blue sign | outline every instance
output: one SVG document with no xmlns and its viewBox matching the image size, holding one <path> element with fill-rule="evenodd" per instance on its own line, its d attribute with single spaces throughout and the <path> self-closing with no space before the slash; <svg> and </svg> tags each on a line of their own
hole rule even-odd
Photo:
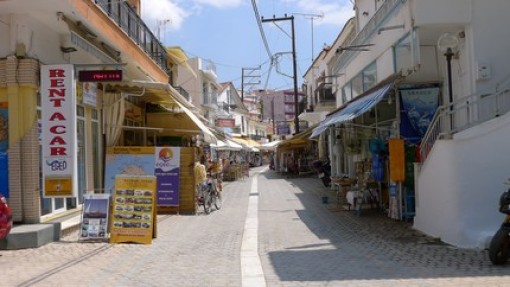
<svg viewBox="0 0 510 287">
<path fill-rule="evenodd" d="M 8 166 L 8 155 L 7 153 L 9 145 L 8 134 L 8 112 L 7 103 L 0 103 L 0 193 L 4 195 L 7 199 L 9 196 L 9 184 L 8 175 L 9 171 Z"/>
</svg>

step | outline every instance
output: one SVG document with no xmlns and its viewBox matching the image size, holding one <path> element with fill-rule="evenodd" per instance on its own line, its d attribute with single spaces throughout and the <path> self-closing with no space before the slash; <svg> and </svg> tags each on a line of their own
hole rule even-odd
<svg viewBox="0 0 510 287">
<path fill-rule="evenodd" d="M 60 240 L 61 227 L 61 223 L 40 223 L 38 224 L 25 224 L 13 227 L 8 236 L 4 239 L 0 240 L 0 250 L 11 250 L 31 248 L 37 248 L 51 242 Z"/>
<path fill-rule="evenodd" d="M 0 250 L 13 250 L 31 248 L 37 248 L 52 242 L 58 241 L 63 237 L 79 229 L 81 224 L 81 212 L 74 212 L 64 217 L 56 219 L 50 222 L 34 224 L 23 224 L 14 226 L 8 236 L 4 239 L 0 239 Z"/>
</svg>

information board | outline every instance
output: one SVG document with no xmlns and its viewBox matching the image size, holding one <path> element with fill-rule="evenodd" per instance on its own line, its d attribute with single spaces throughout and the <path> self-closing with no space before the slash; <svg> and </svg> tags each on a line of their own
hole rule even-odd
<svg viewBox="0 0 510 287">
<path fill-rule="evenodd" d="M 156 198 L 156 176 L 140 176 L 118 175 L 115 179 L 115 185 L 113 197 L 113 211 L 110 241 L 111 243 L 130 242 L 150 244 L 155 233 L 155 225 L 156 210 L 155 206 Z"/>
</svg>

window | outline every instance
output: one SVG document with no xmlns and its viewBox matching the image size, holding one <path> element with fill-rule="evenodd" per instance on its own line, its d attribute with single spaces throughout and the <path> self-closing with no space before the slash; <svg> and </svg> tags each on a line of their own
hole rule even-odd
<svg viewBox="0 0 510 287">
<path fill-rule="evenodd" d="M 364 69 L 362 73 L 363 75 L 363 91 L 367 91 L 377 83 L 377 72 L 376 63 L 374 62 Z"/>
</svg>

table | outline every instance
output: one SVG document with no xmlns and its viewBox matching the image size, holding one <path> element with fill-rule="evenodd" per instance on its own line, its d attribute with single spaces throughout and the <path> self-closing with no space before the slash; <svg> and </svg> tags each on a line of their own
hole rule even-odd
<svg viewBox="0 0 510 287">
<path fill-rule="evenodd" d="M 336 187 L 337 187 L 336 193 L 337 201 L 337 207 L 339 207 L 342 205 L 347 203 L 349 206 L 349 211 L 351 206 L 346 200 L 346 198 L 347 190 L 351 188 L 351 186 L 357 181 L 355 180 L 357 179 L 341 177 L 343 178 L 336 177 L 332 177 L 331 179 L 331 183 Z"/>
</svg>

